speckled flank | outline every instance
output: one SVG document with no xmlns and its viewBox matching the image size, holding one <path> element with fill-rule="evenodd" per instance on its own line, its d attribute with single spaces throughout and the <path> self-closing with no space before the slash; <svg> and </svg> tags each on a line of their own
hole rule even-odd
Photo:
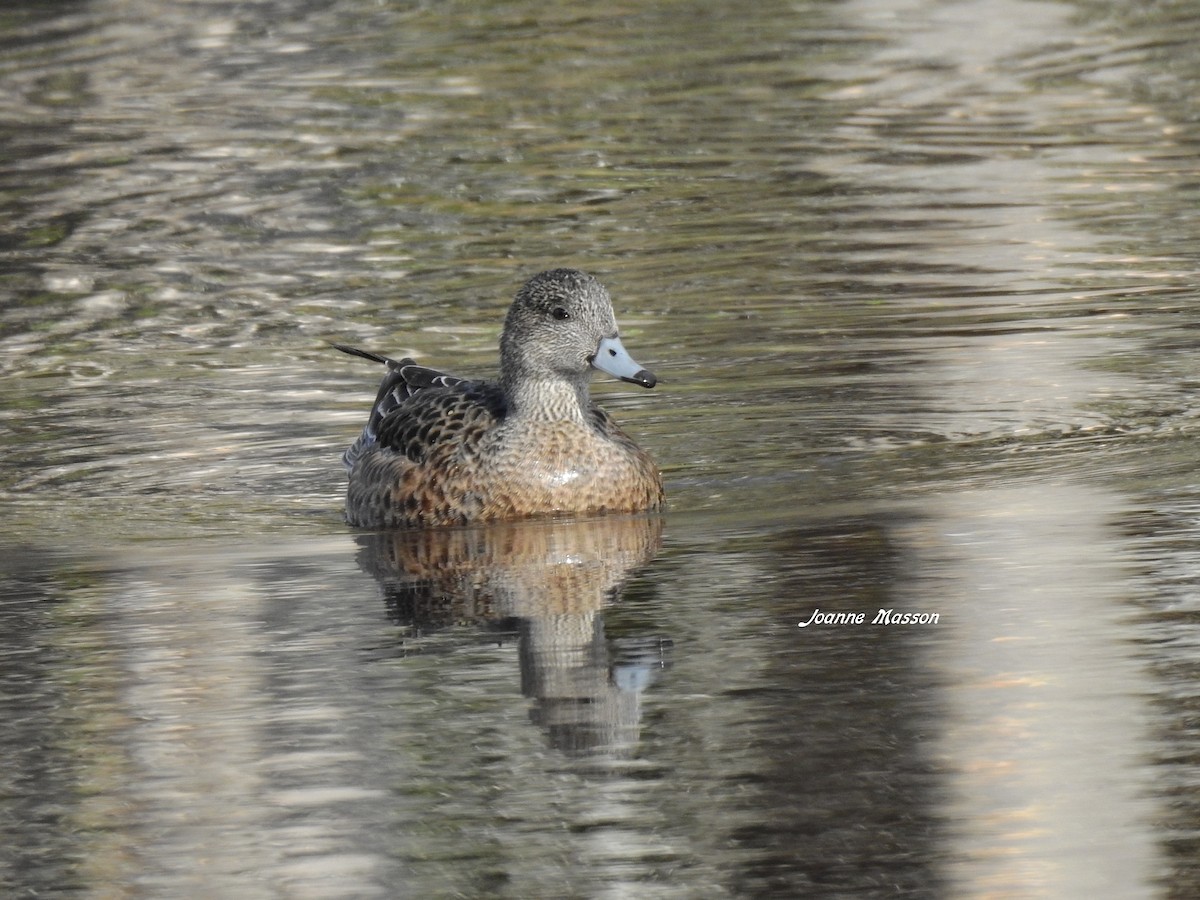
<svg viewBox="0 0 1200 900">
<path fill-rule="evenodd" d="M 350 476 L 345 515 L 350 524 L 361 526 L 438 525 L 523 518 L 540 515 L 651 511 L 663 503 L 662 479 L 654 462 L 587 396 L 591 365 L 599 347 L 615 347 L 623 357 L 622 379 L 647 386 L 654 385 L 654 376 L 638 368 L 620 346 L 608 294 L 596 280 L 575 270 L 554 270 L 532 278 L 517 296 L 505 322 L 499 384 L 467 382 L 406 361 L 359 353 L 389 366 L 366 429 L 344 456 Z"/>
</svg>

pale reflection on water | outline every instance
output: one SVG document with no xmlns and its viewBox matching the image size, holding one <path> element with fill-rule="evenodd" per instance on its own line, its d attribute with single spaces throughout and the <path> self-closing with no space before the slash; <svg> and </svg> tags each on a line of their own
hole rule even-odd
<svg viewBox="0 0 1200 900">
<path fill-rule="evenodd" d="M 436 850 L 400 837 L 394 826 L 428 803 L 432 817 L 417 829 L 460 831 L 481 814 L 460 808 L 472 791 L 454 785 L 484 778 L 479 790 L 503 792 L 503 780 L 520 775 L 504 760 L 515 751 L 540 757 L 548 745 L 573 755 L 626 754 L 638 743 L 639 696 L 662 663 L 657 656 L 614 658 L 604 638 L 601 610 L 624 579 L 654 555 L 662 521 L 641 517 L 390 535 L 363 535 L 361 563 L 386 585 L 387 608 L 347 566 L 347 542 L 311 546 L 275 558 L 214 546 L 189 559 L 165 547 L 161 559 L 137 559 L 88 607 L 104 620 L 103 657 L 94 661 L 78 654 L 70 668 L 100 669 L 101 679 L 67 688 L 68 700 L 89 712 L 78 807 L 69 812 L 87 864 L 106 867 L 90 876 L 104 883 L 129 882 L 166 895 L 212 892 L 226 897 L 274 893 L 273 884 L 349 896 L 382 894 L 397 865 L 431 854 L 438 860 L 464 850 L 455 840 Z M 443 874 L 432 864 L 430 874 L 404 877 L 436 894 Z M 394 607 L 403 592 L 406 605 L 422 609 L 419 629 Z M 518 804 L 486 827 L 529 814 Z M 420 722 L 444 716 L 463 719 L 427 729 Z M 521 692 L 533 700 L 527 716 L 518 715 Z M 530 719 L 545 737 L 523 734 Z"/>
<path fill-rule="evenodd" d="M 1115 526 L 1121 516 L 1120 500 L 1096 485 L 1054 480 L 967 489 L 940 496 L 923 505 L 924 521 L 910 538 L 921 569 L 934 575 L 911 586 L 913 602 L 946 610 L 950 633 L 935 662 L 949 677 L 935 752 L 947 771 L 947 873 L 953 896 L 1146 896 L 1166 868 L 1149 826 L 1163 814 L 1154 796 L 1153 770 L 1144 764 L 1152 717 L 1144 704 L 1154 684 L 1131 650 L 1130 565 L 1113 556 Z"/>
<path fill-rule="evenodd" d="M 1197 493 L 1195 283 L 1197 234 L 1196 15 L 1180 5 L 898 0 L 751 4 L 238 4 L 91 1 L 8 5 L 1 51 L 0 499 L 0 892 L 6 896 L 951 897 L 1195 897 L 1200 890 L 1200 756 L 1196 753 Z M 612 288 L 624 339 L 664 378 L 652 393 L 597 381 L 595 395 L 663 464 L 671 504 L 666 516 L 393 534 L 354 533 L 342 524 L 340 452 L 361 426 L 375 377 L 326 349 L 328 339 L 408 354 L 470 376 L 494 367 L 498 326 L 512 291 L 532 271 L 565 263 L 597 271 Z M 878 609 L 938 613 L 937 625 L 873 626 Z M 816 610 L 864 612 L 863 625 L 796 627 Z"/>
</svg>

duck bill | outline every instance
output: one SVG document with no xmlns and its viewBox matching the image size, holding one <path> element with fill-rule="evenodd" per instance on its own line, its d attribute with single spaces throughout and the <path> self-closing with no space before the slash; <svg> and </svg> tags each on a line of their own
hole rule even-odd
<svg viewBox="0 0 1200 900">
<path fill-rule="evenodd" d="M 621 380 L 648 388 L 654 387 L 657 381 L 654 374 L 640 366 L 628 353 L 617 336 L 602 338 L 590 361 L 592 366 Z"/>
</svg>

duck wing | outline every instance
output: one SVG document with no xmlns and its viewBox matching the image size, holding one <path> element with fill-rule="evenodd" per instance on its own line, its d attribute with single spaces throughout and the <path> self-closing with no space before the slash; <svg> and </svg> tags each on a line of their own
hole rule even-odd
<svg viewBox="0 0 1200 900">
<path fill-rule="evenodd" d="M 504 413 L 503 397 L 499 389 L 420 365 L 410 358 L 394 359 L 377 353 L 339 344 L 332 344 L 339 351 L 385 365 L 387 369 L 382 379 L 366 425 L 358 438 L 343 455 L 343 462 L 348 472 L 368 450 L 377 445 L 401 453 L 415 461 L 422 461 L 431 446 L 453 440 L 458 432 L 465 429 L 474 439 Z"/>
</svg>

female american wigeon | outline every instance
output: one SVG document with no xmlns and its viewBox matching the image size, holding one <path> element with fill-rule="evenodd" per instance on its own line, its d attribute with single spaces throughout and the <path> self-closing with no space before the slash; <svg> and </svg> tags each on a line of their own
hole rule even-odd
<svg viewBox="0 0 1200 900">
<path fill-rule="evenodd" d="M 500 378 L 497 383 L 466 380 L 415 364 L 335 344 L 338 349 L 387 365 L 367 426 L 343 457 L 349 478 L 345 517 L 351 525 L 373 527 L 457 524 L 555 514 L 644 511 L 658 509 L 664 500 L 661 476 L 652 458 L 635 444 L 588 395 L 591 367 L 650 389 L 657 378 L 634 361 L 621 344 L 609 294 L 596 278 L 573 269 L 557 269 L 536 275 L 520 289 L 507 315 L 500 343 Z"/>
</svg>

